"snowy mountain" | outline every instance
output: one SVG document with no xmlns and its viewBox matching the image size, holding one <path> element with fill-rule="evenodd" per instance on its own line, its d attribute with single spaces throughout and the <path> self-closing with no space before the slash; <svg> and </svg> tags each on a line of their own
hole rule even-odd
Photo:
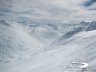
<svg viewBox="0 0 96 72">
<path fill-rule="evenodd" d="M 23 56 L 24 52 L 26 56 L 26 54 L 32 54 L 38 51 L 38 49 L 39 49 L 43 48 L 42 43 L 40 41 L 33 37 L 28 34 L 27 30 L 23 28 L 23 26 L 14 22 L 13 24 L 11 21 L 11 24 L 6 21 L 2 20 L 0 20 L 0 57 L 7 58 L 5 57 L 10 57 L 8 58 L 12 57 L 12 58 L 16 56 L 18 57 L 19 56 Z"/>
<path fill-rule="evenodd" d="M 79 71 L 77 72 L 83 72 L 81 68 L 80 69 L 81 64 L 77 64 L 77 65 L 72 64 L 73 61 L 77 60 L 81 62 L 85 62 L 89 65 L 87 69 L 89 72 L 95 72 L 96 70 L 96 48 L 96 21 L 88 22 L 83 21 L 79 23 L 71 23 L 59 21 L 55 20 L 56 21 L 45 21 L 41 20 L 19 21 L 18 20 L 14 22 L 15 21 L 11 22 L 10 20 L 0 20 L 0 71 L 3 72 L 70 72 L 67 70 L 71 70 L 71 72 L 75 72 L 74 69 L 79 69 Z"/>
</svg>

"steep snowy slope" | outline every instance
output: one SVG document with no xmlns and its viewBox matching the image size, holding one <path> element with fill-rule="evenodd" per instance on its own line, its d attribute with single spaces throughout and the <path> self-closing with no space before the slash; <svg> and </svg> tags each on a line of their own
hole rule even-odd
<svg viewBox="0 0 96 72">
<path fill-rule="evenodd" d="M 95 55 L 96 51 L 96 30 L 92 30 L 94 31 L 90 31 L 86 32 L 86 31 L 75 34 L 74 36 L 69 39 L 70 40 L 66 42 L 66 43 L 59 46 L 55 46 L 53 47 L 57 47 L 57 48 L 53 50 L 49 50 L 38 54 L 34 57 L 31 58 L 27 60 L 22 62 L 23 63 L 19 63 L 16 65 L 13 64 L 12 66 L 9 64 L 6 65 L 6 69 L 2 68 L 1 71 L 4 72 L 75 72 L 77 69 L 77 72 L 85 72 L 79 67 L 83 65 L 79 64 L 74 65 L 73 62 L 74 61 L 76 61 L 76 59 L 81 63 L 85 62 L 89 64 L 88 69 L 87 67 L 85 71 L 91 72 L 95 72 L 96 70 L 96 53 Z M 3 66 L 4 68 L 4 65 Z"/>
<path fill-rule="evenodd" d="M 26 55 L 30 54 L 30 55 L 35 53 L 39 51 L 40 50 L 42 50 L 43 46 L 43 45 L 40 41 L 33 37 L 29 35 L 26 29 L 23 29 L 25 28 L 21 25 L 14 22 L 13 23 L 11 22 L 12 23 L 8 22 L 4 21 L 5 20 L 0 20 L 0 55 L 1 61 L 3 57 L 4 58 L 9 57 L 9 58 L 21 56 L 22 58 L 22 56 L 26 57 Z"/>
<path fill-rule="evenodd" d="M 96 26 L 95 28 L 96 23 L 95 21 L 89 23 L 83 22 L 79 24 L 60 24 L 62 25 L 56 24 L 41 24 L 43 23 L 37 24 L 33 24 L 35 23 L 30 24 L 27 26 L 22 24 L 18 24 L 18 23 L 1 20 L 0 21 L 0 71 L 3 72 L 75 72 L 77 69 L 77 72 L 83 72 L 85 71 L 81 68 L 82 64 L 82 63 L 86 63 L 90 66 L 84 70 L 86 71 L 87 70 L 89 72 L 96 72 L 96 50 Z M 74 64 L 72 63 L 76 61 L 76 62 L 80 62 L 80 64 Z M 18 59 L 13 59 L 16 58 Z M 68 29 L 70 30 L 67 30 Z M 61 31 L 62 30 L 64 31 Z"/>
</svg>

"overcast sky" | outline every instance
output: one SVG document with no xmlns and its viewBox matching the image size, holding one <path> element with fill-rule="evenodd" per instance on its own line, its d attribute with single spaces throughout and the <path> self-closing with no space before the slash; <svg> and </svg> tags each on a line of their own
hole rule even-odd
<svg viewBox="0 0 96 72">
<path fill-rule="evenodd" d="M 0 0 L 0 15 L 3 16 L 11 16 L 26 17 L 36 19 L 57 19 L 61 20 L 59 19 L 64 20 L 96 20 L 96 0 Z"/>
</svg>

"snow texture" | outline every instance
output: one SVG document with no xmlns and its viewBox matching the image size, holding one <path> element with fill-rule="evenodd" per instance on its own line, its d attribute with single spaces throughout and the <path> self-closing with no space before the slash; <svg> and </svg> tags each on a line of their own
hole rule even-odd
<svg viewBox="0 0 96 72">
<path fill-rule="evenodd" d="M 42 20 L 37 21 L 39 20 L 25 21 L 12 21 L 8 20 L 4 19 L 6 20 L 0 20 L 0 72 L 87 72 L 96 72 L 96 23 L 95 21 L 91 22 L 81 22 L 77 24 L 73 23 L 65 23 L 61 21 L 45 21 L 45 22 Z M 79 64 L 75 64 L 72 62 L 79 62 Z M 85 65 L 88 64 L 87 66 Z"/>
</svg>

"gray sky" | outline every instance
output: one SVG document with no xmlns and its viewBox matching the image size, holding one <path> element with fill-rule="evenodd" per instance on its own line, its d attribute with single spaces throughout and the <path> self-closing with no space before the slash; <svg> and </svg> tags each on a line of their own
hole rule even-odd
<svg viewBox="0 0 96 72">
<path fill-rule="evenodd" d="M 0 0 L 0 15 L 3 16 L 13 16 L 22 17 L 26 17 L 34 19 L 54 19 L 69 20 L 95 20 L 96 18 L 96 0 Z"/>
</svg>

